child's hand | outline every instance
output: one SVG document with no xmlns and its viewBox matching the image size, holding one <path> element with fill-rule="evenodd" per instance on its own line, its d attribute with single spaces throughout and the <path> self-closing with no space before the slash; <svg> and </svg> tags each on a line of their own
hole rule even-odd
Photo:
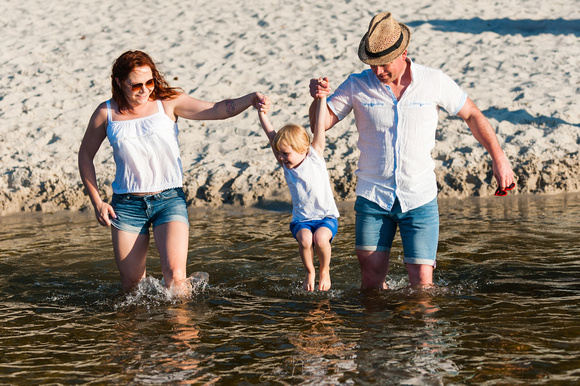
<svg viewBox="0 0 580 386">
<path fill-rule="evenodd" d="M 259 109 L 261 113 L 266 114 L 269 112 L 271 104 L 269 97 L 265 96 L 264 96 L 260 104 L 260 108 Z"/>
<path fill-rule="evenodd" d="M 270 99 L 266 96 L 260 93 L 256 93 L 255 95 L 254 102 L 254 106 L 258 111 L 260 113 L 266 114 L 269 112 L 270 106 Z"/>
</svg>

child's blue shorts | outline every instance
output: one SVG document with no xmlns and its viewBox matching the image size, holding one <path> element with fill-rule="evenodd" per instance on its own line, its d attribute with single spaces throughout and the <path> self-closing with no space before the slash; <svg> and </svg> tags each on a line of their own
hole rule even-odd
<svg viewBox="0 0 580 386">
<path fill-rule="evenodd" d="M 321 220 L 296 221 L 292 221 L 290 225 L 290 229 L 295 239 L 298 232 L 302 229 L 309 229 L 313 233 L 320 227 L 325 227 L 331 230 L 332 234 L 331 242 L 337 233 L 338 227 L 338 220 L 332 217 L 328 217 Z"/>
</svg>

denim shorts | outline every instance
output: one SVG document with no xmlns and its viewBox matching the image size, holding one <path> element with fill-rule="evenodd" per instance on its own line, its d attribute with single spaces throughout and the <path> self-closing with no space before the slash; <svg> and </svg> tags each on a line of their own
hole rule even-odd
<svg viewBox="0 0 580 386">
<path fill-rule="evenodd" d="M 439 233 L 439 217 L 437 199 L 402 214 L 398 198 L 389 212 L 376 204 L 362 197 L 357 197 L 355 205 L 356 216 L 355 229 L 355 249 L 369 251 L 390 251 L 397 227 L 399 227 L 404 253 L 404 263 L 414 264 L 435 265 Z"/>
<path fill-rule="evenodd" d="M 329 229 L 332 233 L 332 237 L 330 241 L 334 238 L 337 233 L 338 227 L 338 220 L 332 217 L 328 217 L 321 220 L 297 221 L 292 221 L 290 225 L 290 229 L 295 239 L 297 234 L 301 229 L 309 229 L 313 234 L 319 227 L 325 227 Z"/>
<path fill-rule="evenodd" d="M 155 227 L 173 221 L 180 221 L 189 225 L 185 195 L 182 188 L 172 188 L 153 195 L 138 196 L 130 194 L 113 194 L 111 205 L 116 213 L 117 218 L 112 218 L 111 222 L 114 227 L 120 230 L 132 233 L 144 234 L 148 234 L 151 226 Z"/>
</svg>

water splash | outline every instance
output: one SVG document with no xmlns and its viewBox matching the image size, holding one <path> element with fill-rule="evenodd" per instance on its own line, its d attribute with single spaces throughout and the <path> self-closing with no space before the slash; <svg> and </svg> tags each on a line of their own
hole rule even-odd
<svg viewBox="0 0 580 386">
<path fill-rule="evenodd" d="M 209 283 L 209 274 L 206 272 L 198 271 L 190 275 L 186 280 L 187 285 L 190 289 L 192 294 L 198 294 L 204 291 Z"/>
<path fill-rule="evenodd" d="M 190 300 L 196 296 L 204 292 L 209 282 L 209 274 L 206 272 L 193 272 L 183 283 L 167 288 L 163 281 L 150 276 L 143 279 L 137 286 L 135 290 L 128 294 L 116 307 L 118 309 L 137 306 L 158 306 L 166 304 L 175 304 Z"/>
</svg>

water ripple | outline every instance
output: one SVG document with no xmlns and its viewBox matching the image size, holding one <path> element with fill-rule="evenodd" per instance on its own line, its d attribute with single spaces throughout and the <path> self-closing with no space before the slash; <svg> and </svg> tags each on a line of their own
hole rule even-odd
<svg viewBox="0 0 580 386">
<path fill-rule="evenodd" d="M 193 274 L 187 295 L 164 288 L 157 255 L 154 249 L 148 262 L 148 276 L 132 294 L 122 294 L 112 252 L 109 231 L 95 224 L 92 215 L 80 213 L 7 216 L 0 231 L 0 383 L 107 383 L 142 384 L 158 383 L 279 384 L 573 384 L 579 376 L 580 338 L 578 330 L 580 290 L 579 195 L 563 195 L 546 197 L 509 197 L 441 202 L 441 237 L 434 288 L 420 291 L 409 289 L 400 239 L 395 239 L 387 291 L 361 291 L 358 263 L 354 254 L 352 204 L 343 205 L 340 230 L 333 244 L 331 291 L 305 293 L 301 288 L 303 272 L 296 244 L 287 230 L 290 213 L 258 209 L 192 210 L 188 272 Z"/>
</svg>

